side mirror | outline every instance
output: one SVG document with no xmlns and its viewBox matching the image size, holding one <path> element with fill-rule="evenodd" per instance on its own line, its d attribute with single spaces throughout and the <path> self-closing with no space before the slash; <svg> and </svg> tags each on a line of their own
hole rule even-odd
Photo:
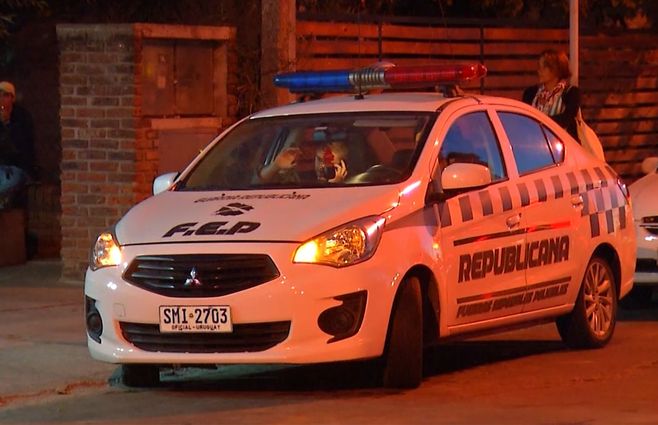
<svg viewBox="0 0 658 425">
<path fill-rule="evenodd" d="M 658 157 L 647 157 L 642 163 L 641 168 L 643 173 L 645 174 L 649 174 L 655 172 L 658 167 Z"/>
<path fill-rule="evenodd" d="M 159 176 L 154 179 L 153 184 L 153 195 L 156 195 L 167 190 L 173 184 L 179 173 L 177 172 L 171 172 Z"/>
<path fill-rule="evenodd" d="M 441 175 L 441 184 L 444 191 L 461 191 L 485 186 L 491 184 L 491 176 L 489 168 L 481 164 L 469 163 L 454 163 L 447 166 L 443 171 Z"/>
</svg>

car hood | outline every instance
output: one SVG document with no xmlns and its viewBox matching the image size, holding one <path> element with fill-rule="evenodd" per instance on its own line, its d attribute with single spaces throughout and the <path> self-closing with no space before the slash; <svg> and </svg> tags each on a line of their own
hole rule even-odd
<svg viewBox="0 0 658 425">
<path fill-rule="evenodd" d="M 206 241 L 257 241 L 261 242 L 278 241 L 302 242 L 332 228 L 356 219 L 371 215 L 377 215 L 394 207 L 400 198 L 398 188 L 394 186 L 308 189 L 294 191 L 278 190 L 216 192 L 165 192 L 146 200 L 132 208 L 116 225 L 115 233 L 121 245 Z"/>
<path fill-rule="evenodd" d="M 629 189 L 633 205 L 633 212 L 636 219 L 649 216 L 658 216 L 658 173 L 654 172 L 641 178 L 629 186 Z"/>
</svg>

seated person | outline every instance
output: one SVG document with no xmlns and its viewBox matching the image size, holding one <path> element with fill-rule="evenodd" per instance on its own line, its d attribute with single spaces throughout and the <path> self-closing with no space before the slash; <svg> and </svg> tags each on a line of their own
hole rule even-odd
<svg viewBox="0 0 658 425">
<path fill-rule="evenodd" d="M 34 156 L 34 137 L 32 121 L 31 117 L 27 111 L 15 102 L 15 86 L 9 82 L 3 80 L 0 84 L 0 209 L 26 205 L 27 199 L 26 185 L 34 174 L 35 169 Z"/>
<path fill-rule="evenodd" d="M 339 183 L 344 181 L 347 176 L 347 167 L 344 160 L 347 155 L 347 146 L 342 142 L 336 141 L 332 141 L 321 145 L 316 149 L 315 160 L 315 171 L 318 182 Z M 298 147 L 288 147 L 278 153 L 273 162 L 262 168 L 259 173 L 259 177 L 262 182 L 293 183 L 299 183 L 301 179 L 295 168 L 299 157 L 303 151 Z"/>
<path fill-rule="evenodd" d="M 315 169 L 317 178 L 319 182 L 339 183 L 344 181 L 347 176 L 347 167 L 345 161 L 348 151 L 346 146 L 343 142 L 333 141 L 318 148 L 316 152 L 315 161 Z"/>
<path fill-rule="evenodd" d="M 20 167 L 0 165 L 0 209 L 7 207 L 12 207 L 15 200 L 19 198 L 28 179 L 26 174 Z"/>
</svg>

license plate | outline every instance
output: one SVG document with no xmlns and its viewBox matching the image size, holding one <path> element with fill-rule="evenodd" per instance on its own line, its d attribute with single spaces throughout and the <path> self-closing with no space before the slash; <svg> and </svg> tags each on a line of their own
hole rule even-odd
<svg viewBox="0 0 658 425">
<path fill-rule="evenodd" d="M 233 331 L 232 326 L 230 306 L 159 306 L 160 331 L 170 333 L 183 332 L 198 333 L 229 333 Z"/>
</svg>

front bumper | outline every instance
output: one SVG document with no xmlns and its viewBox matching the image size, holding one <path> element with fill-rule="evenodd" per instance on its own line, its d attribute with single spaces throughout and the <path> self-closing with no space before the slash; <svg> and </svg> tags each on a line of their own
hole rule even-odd
<svg viewBox="0 0 658 425">
<path fill-rule="evenodd" d="M 312 363 L 370 358 L 382 355 L 388 326 L 388 321 L 400 273 L 391 261 L 386 261 L 386 248 L 380 245 L 378 253 L 366 262 L 340 269 L 324 266 L 292 263 L 291 256 L 297 245 L 286 243 L 261 244 L 233 243 L 229 244 L 195 244 L 132 246 L 122 248 L 125 262 L 120 266 L 87 271 L 85 282 L 85 295 L 92 300 L 104 323 L 100 343 L 88 337 L 88 345 L 91 355 L 98 360 L 114 363 L 196 364 L 265 363 Z M 228 249 L 232 252 L 257 254 L 267 252 L 280 271 L 280 276 L 266 283 L 238 292 L 217 297 L 181 298 L 160 295 L 138 287 L 125 281 L 121 275 L 135 256 L 179 254 L 192 248 L 196 254 L 216 254 Z M 161 347 L 138 348 L 140 344 L 129 342 L 140 332 L 159 333 L 159 308 L 163 305 L 229 305 L 238 344 L 247 344 L 233 352 L 213 352 L 212 347 L 199 352 L 198 345 L 190 344 L 189 351 L 178 344 L 175 352 Z M 321 331 L 317 319 L 325 311 L 343 303 L 335 297 L 366 290 L 367 298 L 363 319 L 358 332 L 351 337 L 329 343 L 333 336 Z M 264 345 L 256 350 L 238 334 L 251 327 L 246 333 L 257 332 L 267 340 Z M 206 335 L 209 347 L 216 334 L 163 334 L 165 338 L 188 337 L 199 339 Z"/>
</svg>

